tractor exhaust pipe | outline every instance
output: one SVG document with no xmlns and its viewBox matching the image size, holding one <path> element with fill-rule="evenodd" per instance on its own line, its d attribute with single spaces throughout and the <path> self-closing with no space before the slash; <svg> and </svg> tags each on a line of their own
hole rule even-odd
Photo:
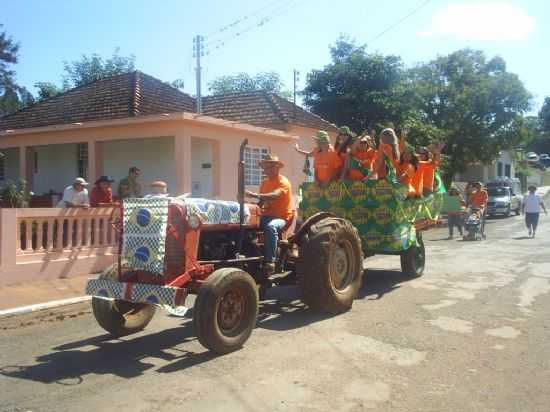
<svg viewBox="0 0 550 412">
<path fill-rule="evenodd" d="M 245 184 L 245 171 L 244 152 L 245 148 L 248 144 L 248 139 L 244 139 L 240 146 L 239 152 L 238 175 L 238 189 L 239 211 L 239 236 L 236 253 L 238 258 L 242 251 L 242 247 L 244 238 L 244 206 Z"/>
</svg>

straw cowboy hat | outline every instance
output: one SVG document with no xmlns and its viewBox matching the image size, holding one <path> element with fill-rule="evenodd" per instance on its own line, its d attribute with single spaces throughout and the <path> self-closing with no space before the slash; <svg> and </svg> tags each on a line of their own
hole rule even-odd
<svg viewBox="0 0 550 412">
<path fill-rule="evenodd" d="M 342 126 L 338 128 L 338 130 L 339 134 L 354 137 L 358 136 L 353 132 L 351 130 L 348 126 Z"/>
<path fill-rule="evenodd" d="M 268 164 L 277 164 L 279 167 L 280 168 L 284 167 L 284 163 L 283 162 L 279 160 L 278 156 L 270 154 L 267 154 L 265 158 L 261 161 L 259 163 L 260 166 L 263 167 Z"/>
<path fill-rule="evenodd" d="M 329 134 L 325 131 L 319 130 L 313 137 L 313 139 L 320 143 L 323 143 L 330 144 L 330 138 Z"/>
</svg>

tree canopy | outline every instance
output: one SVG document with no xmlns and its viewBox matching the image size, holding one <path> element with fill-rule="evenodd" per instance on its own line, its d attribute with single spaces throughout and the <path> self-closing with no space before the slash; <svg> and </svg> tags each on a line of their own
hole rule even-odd
<svg viewBox="0 0 550 412">
<path fill-rule="evenodd" d="M 358 133 L 366 128 L 402 120 L 403 111 L 399 109 L 403 102 L 397 97 L 404 90 L 400 85 L 404 79 L 405 72 L 402 61 L 398 56 L 367 53 L 365 46 L 358 46 L 352 41 L 342 36 L 330 49 L 332 62 L 320 70 L 312 70 L 307 77 L 307 84 L 303 92 L 305 104 L 314 112 L 327 120 L 337 124 L 346 124 Z"/>
<path fill-rule="evenodd" d="M 272 71 L 270 72 L 262 72 L 252 76 L 243 72 L 232 75 L 221 76 L 208 83 L 208 90 L 214 95 L 225 94 L 235 92 L 243 92 L 261 90 L 275 93 L 285 98 L 289 98 L 291 94 L 285 87 L 285 85 L 278 73 Z"/>
<path fill-rule="evenodd" d="M 410 128 L 409 141 L 414 144 L 426 145 L 435 141 L 446 143 L 445 152 L 445 170 L 448 180 L 472 162 L 489 162 L 495 159 L 501 150 L 514 147 L 531 137 L 524 116 L 529 107 L 531 97 L 518 76 L 507 71 L 505 61 L 500 57 L 487 58 L 482 51 L 463 49 L 406 70 L 399 56 L 368 53 L 365 46 L 359 46 L 342 36 L 330 49 L 332 62 L 320 70 L 314 70 L 309 73 L 304 93 L 306 105 L 315 113 L 336 124 L 349 126 L 358 133 L 368 127 Z"/>
<path fill-rule="evenodd" d="M 541 128 L 543 133 L 544 133 L 550 137 L 550 96 L 546 97 L 542 106 L 539 112 L 539 119 Z"/>
<path fill-rule="evenodd" d="M 0 116 L 11 113 L 33 102 L 34 100 L 30 92 L 16 83 L 15 72 L 12 68 L 18 61 L 19 44 L 15 42 L 5 31 L 0 31 Z M 4 26 L 0 25 L 0 29 Z"/>
<path fill-rule="evenodd" d="M 449 160 L 447 172 L 451 177 L 457 172 L 464 171 L 467 164 L 478 161 L 486 163 L 495 159 L 500 151 L 519 145 L 526 138 L 524 114 L 529 108 L 531 96 L 516 74 L 507 72 L 504 60 L 498 56 L 488 60 L 482 51 L 464 49 L 435 59 L 410 70 L 409 75 L 411 89 L 415 95 L 415 108 L 423 122 L 439 129 L 446 145 L 445 152 Z"/>
</svg>

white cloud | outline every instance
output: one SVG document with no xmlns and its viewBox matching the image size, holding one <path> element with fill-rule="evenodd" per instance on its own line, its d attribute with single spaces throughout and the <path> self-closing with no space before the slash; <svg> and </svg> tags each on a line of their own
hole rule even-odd
<svg viewBox="0 0 550 412">
<path fill-rule="evenodd" d="M 535 30 L 536 20 L 520 7 L 506 2 L 483 2 L 452 4 L 437 12 L 433 17 L 429 27 L 420 33 L 421 36 L 453 36 L 465 40 L 524 40 Z"/>
</svg>

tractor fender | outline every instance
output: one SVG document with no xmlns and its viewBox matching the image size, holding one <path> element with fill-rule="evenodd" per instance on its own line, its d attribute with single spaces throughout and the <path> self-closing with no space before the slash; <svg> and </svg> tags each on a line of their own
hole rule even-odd
<svg viewBox="0 0 550 412">
<path fill-rule="evenodd" d="M 324 219 L 330 217 L 335 217 L 335 215 L 331 213 L 327 212 L 318 212 L 310 217 L 300 225 L 299 230 L 289 237 L 288 241 L 295 244 L 300 245 L 301 239 L 304 233 L 306 233 L 311 226 Z"/>
</svg>

